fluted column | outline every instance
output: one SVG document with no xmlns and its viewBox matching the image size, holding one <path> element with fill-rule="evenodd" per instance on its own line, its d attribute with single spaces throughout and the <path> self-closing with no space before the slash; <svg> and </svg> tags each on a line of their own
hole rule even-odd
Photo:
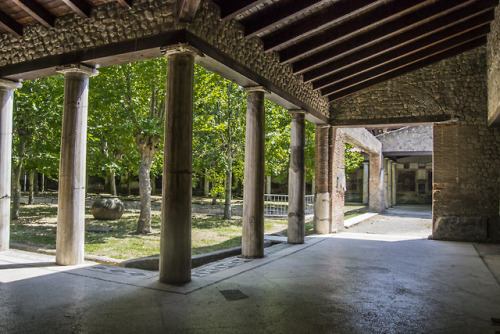
<svg viewBox="0 0 500 334">
<path fill-rule="evenodd" d="M 289 201 L 288 224 L 288 243 L 293 243 L 297 244 L 304 243 L 305 235 L 305 158 L 304 154 L 305 144 L 305 113 L 300 110 L 294 110 L 290 112 L 292 119 L 291 127 L 290 156 L 289 181 Z"/>
<path fill-rule="evenodd" d="M 89 78 L 98 74 L 95 69 L 81 64 L 74 64 L 60 67 L 55 70 L 65 75 L 65 82 L 60 161 L 59 176 L 58 209 L 56 251 L 56 263 L 62 265 L 74 265 L 83 263 L 84 259 L 85 204 L 87 123 Z"/>
<path fill-rule="evenodd" d="M 315 193 L 314 216 L 314 232 L 320 234 L 326 234 L 330 233 L 331 227 L 331 222 L 330 205 L 331 199 L 329 179 L 329 173 L 330 169 L 329 164 L 329 138 L 330 126 L 326 125 L 320 125 L 315 127 Z"/>
<path fill-rule="evenodd" d="M 164 158 L 162 192 L 162 216 L 159 279 L 162 283 L 182 284 L 191 281 L 191 213 L 192 191 L 192 147 L 193 111 L 194 62 L 197 51 L 188 45 L 180 45 L 163 49 L 164 54 L 167 58 L 167 81 L 164 150 Z"/>
<path fill-rule="evenodd" d="M 243 212 L 242 251 L 242 256 L 248 258 L 259 258 L 264 256 L 264 216 L 265 164 L 265 120 L 264 99 L 266 91 L 264 88 L 259 86 L 245 89 L 248 94 L 246 126 L 245 156 L 244 179 Z"/>
<path fill-rule="evenodd" d="M 11 172 L 12 150 L 12 136 L 13 114 L 13 101 L 15 89 L 22 87 L 20 83 L 8 80 L 0 79 L 0 251 L 5 251 L 9 249 L 10 231 L 10 212 L 11 190 Z"/>
</svg>

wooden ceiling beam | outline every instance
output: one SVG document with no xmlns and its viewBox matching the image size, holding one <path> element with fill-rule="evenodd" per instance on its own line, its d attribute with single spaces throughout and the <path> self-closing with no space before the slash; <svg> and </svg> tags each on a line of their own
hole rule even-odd
<svg viewBox="0 0 500 334">
<path fill-rule="evenodd" d="M 389 51 L 380 53 L 376 56 L 365 59 L 352 66 L 347 67 L 341 70 L 312 82 L 314 89 L 322 89 L 337 82 L 345 79 L 390 61 L 392 61 L 429 47 L 433 45 L 456 37 L 471 31 L 478 29 L 487 33 L 489 29 L 489 23 L 494 17 L 494 11 L 489 11 L 486 19 L 476 20 L 472 19 L 440 31 L 433 33 L 424 39 L 420 39 Z"/>
<path fill-rule="evenodd" d="M 221 18 L 224 20 L 228 20 L 234 18 L 238 15 L 265 2 L 267 0 L 214 0 L 215 3 L 220 7 L 221 11 Z"/>
<path fill-rule="evenodd" d="M 488 20 L 491 16 L 491 10 L 495 5 L 496 0 L 487 0 L 490 5 L 485 8 L 478 8 L 478 13 L 472 11 L 470 5 L 441 17 L 437 20 L 427 22 L 407 31 L 390 38 L 384 38 L 375 44 L 371 44 L 382 32 L 378 32 L 377 29 L 356 38 L 348 40 L 313 56 L 299 61 L 293 64 L 294 73 L 304 74 L 304 81 L 309 82 L 331 74 L 341 69 L 378 54 L 409 43 L 417 39 L 423 38 L 436 31 L 441 30 L 467 20 L 473 20 L 479 23 L 484 20 Z M 328 55 L 327 59 L 323 58 Z"/>
<path fill-rule="evenodd" d="M 191 22 L 194 18 L 199 7 L 200 3 L 201 0 L 178 0 L 177 3 L 177 12 L 179 21 L 186 22 Z"/>
<path fill-rule="evenodd" d="M 322 2 L 322 0 L 303 0 L 299 1 L 295 0 L 283 0 L 265 8 L 254 15 L 246 17 L 239 21 L 245 28 L 244 31 L 246 36 L 254 36 L 263 31 L 279 24 L 287 20 L 292 16 L 297 15 Z"/>
<path fill-rule="evenodd" d="M 294 42 L 306 36 L 324 29 L 337 23 L 343 18 L 349 15 L 353 15 L 362 10 L 365 10 L 381 4 L 384 0 L 340 0 L 318 12 L 312 14 L 288 25 L 274 32 L 262 37 L 265 51 L 274 51 L 283 45 L 290 42 Z"/>
<path fill-rule="evenodd" d="M 2 28 L 18 37 L 22 36 L 23 32 L 23 25 L 20 24 L 4 12 L 0 10 L 0 28 Z"/>
<path fill-rule="evenodd" d="M 454 23 L 468 17 L 473 16 L 493 8 L 498 2 L 498 0 L 473 1 L 472 0 L 463 1 L 443 2 L 440 6 L 426 7 L 414 13 L 383 25 L 355 37 L 326 48 L 316 53 L 297 61 L 293 64 L 294 72 L 298 74 L 304 73 L 308 71 L 315 73 L 322 73 L 322 71 L 314 71 L 314 69 L 329 63 L 354 51 L 367 45 L 373 45 L 375 41 L 379 44 L 381 49 L 393 47 L 398 45 L 423 36 L 428 33 Z M 472 3 L 464 7 L 464 3 Z M 315 76 L 311 73 L 309 79 Z"/>
<path fill-rule="evenodd" d="M 484 36 L 475 40 L 458 46 L 442 53 L 430 57 L 419 62 L 414 63 L 406 67 L 398 69 L 375 78 L 364 82 L 360 84 L 341 91 L 337 93 L 333 94 L 328 97 L 330 103 L 347 96 L 353 94 L 362 90 L 405 74 L 448 58 L 453 57 L 478 47 L 486 43 L 486 37 Z"/>
<path fill-rule="evenodd" d="M 88 18 L 90 17 L 91 9 L 92 9 L 91 5 L 84 0 L 61 0 L 64 4 L 68 6 L 72 11 L 83 17 Z"/>
<path fill-rule="evenodd" d="M 120 5 L 124 7 L 131 8 L 132 4 L 132 1 L 134 0 L 116 0 Z"/>
<path fill-rule="evenodd" d="M 50 13 L 50 12 L 33 0 L 11 0 L 19 7 L 25 12 L 43 25 L 49 28 L 53 27 L 55 22 L 55 16 Z"/>
<path fill-rule="evenodd" d="M 353 16 L 349 19 L 335 26 L 318 33 L 279 51 L 280 59 L 282 63 L 290 63 L 319 51 L 327 47 L 346 39 L 367 31 L 385 23 L 392 21 L 405 15 L 414 13 L 416 9 L 426 5 L 432 4 L 432 0 L 415 0 L 413 1 L 405 1 L 389 2 L 368 12 L 358 16 Z M 466 1 L 464 0 L 455 0 L 458 1 Z"/>
</svg>

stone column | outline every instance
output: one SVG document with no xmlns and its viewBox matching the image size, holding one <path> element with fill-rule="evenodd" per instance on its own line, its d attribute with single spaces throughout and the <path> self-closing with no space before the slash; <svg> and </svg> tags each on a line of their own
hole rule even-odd
<svg viewBox="0 0 500 334">
<path fill-rule="evenodd" d="M 393 163 L 389 158 L 387 165 L 387 185 L 388 183 L 387 192 L 387 207 L 392 207 L 392 190 L 393 186 L 392 179 L 392 163 Z"/>
<path fill-rule="evenodd" d="M 0 79 L 0 251 L 5 251 L 9 249 L 10 231 L 10 212 L 11 190 L 11 171 L 12 149 L 12 135 L 13 113 L 13 106 L 14 90 L 21 87 L 20 83 L 8 80 Z"/>
<path fill-rule="evenodd" d="M 369 192 L 369 162 L 363 162 L 363 178 L 362 197 L 362 203 L 364 204 L 368 204 Z"/>
<path fill-rule="evenodd" d="M 397 179 L 396 162 L 392 162 L 392 167 L 391 165 L 392 171 L 392 206 L 396 206 L 397 202 L 396 200 L 396 196 L 397 192 L 396 193 L 397 187 Z"/>
<path fill-rule="evenodd" d="M 181 284 L 191 281 L 191 219 L 192 185 L 192 144 L 193 110 L 194 64 L 195 56 L 198 52 L 187 44 L 164 48 L 162 51 L 167 58 L 167 81 L 164 148 L 164 160 L 162 190 L 162 217 L 159 274 L 159 281 L 164 283 Z"/>
<path fill-rule="evenodd" d="M 291 133 L 291 139 L 290 144 L 291 148 L 290 155 L 289 182 L 289 202 L 288 225 L 288 243 L 300 244 L 304 243 L 305 235 L 305 158 L 304 154 L 305 144 L 305 113 L 300 110 L 289 111 L 292 116 Z"/>
<path fill-rule="evenodd" d="M 346 186 L 345 163 L 345 136 L 341 130 L 331 126 L 329 137 L 329 172 L 330 178 L 329 182 L 330 196 L 330 219 L 331 223 L 330 228 L 330 233 L 338 233 L 344 226 L 344 210 Z"/>
<path fill-rule="evenodd" d="M 388 193 L 389 195 L 389 189 L 388 166 L 389 162 L 388 158 L 383 158 L 383 188 L 384 208 L 388 209 L 389 205 L 389 198 Z"/>
<path fill-rule="evenodd" d="M 369 210 L 377 212 L 382 212 L 384 209 L 384 194 L 383 187 L 384 183 L 383 176 L 384 171 L 382 167 L 383 162 L 381 154 L 370 154 L 369 179 Z"/>
<path fill-rule="evenodd" d="M 271 176 L 267 176 L 266 185 L 266 192 L 267 194 L 271 194 L 272 192 L 272 178 Z"/>
<path fill-rule="evenodd" d="M 326 125 L 320 125 L 315 127 L 315 194 L 314 217 L 314 232 L 320 234 L 326 234 L 330 233 L 331 226 L 330 203 L 329 176 L 329 130 L 330 126 Z"/>
<path fill-rule="evenodd" d="M 99 74 L 94 68 L 79 64 L 73 64 L 56 68 L 59 73 L 65 74 L 65 81 L 60 160 L 59 177 L 57 230 L 56 251 L 56 263 L 60 265 L 75 265 L 83 263 L 84 259 L 85 204 L 87 122 L 89 77 Z"/>
<path fill-rule="evenodd" d="M 259 258 L 264 256 L 264 211 L 265 167 L 265 121 L 264 98 L 266 91 L 263 87 L 251 87 L 244 89 L 248 93 L 246 127 L 245 156 L 244 178 L 243 211 L 242 252 L 242 256 L 248 258 Z"/>
</svg>

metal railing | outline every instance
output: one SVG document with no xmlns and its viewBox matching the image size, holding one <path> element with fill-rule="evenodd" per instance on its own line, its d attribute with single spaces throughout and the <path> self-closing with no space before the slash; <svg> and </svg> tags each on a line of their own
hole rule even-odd
<svg viewBox="0 0 500 334">
<path fill-rule="evenodd" d="M 289 195 L 265 194 L 264 197 L 264 215 L 267 217 L 275 217 L 284 218 L 288 217 L 288 207 Z M 314 195 L 305 195 L 305 216 L 314 214 Z"/>
</svg>

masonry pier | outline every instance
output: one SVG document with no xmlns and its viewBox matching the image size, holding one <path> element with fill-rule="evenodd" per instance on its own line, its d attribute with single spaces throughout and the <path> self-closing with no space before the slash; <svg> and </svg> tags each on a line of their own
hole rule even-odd
<svg viewBox="0 0 500 334">
<path fill-rule="evenodd" d="M 315 194 L 314 217 L 314 229 L 315 233 L 324 234 L 330 233 L 331 227 L 330 204 L 331 197 L 329 187 L 329 134 L 330 126 L 320 125 L 315 127 Z"/>
</svg>

